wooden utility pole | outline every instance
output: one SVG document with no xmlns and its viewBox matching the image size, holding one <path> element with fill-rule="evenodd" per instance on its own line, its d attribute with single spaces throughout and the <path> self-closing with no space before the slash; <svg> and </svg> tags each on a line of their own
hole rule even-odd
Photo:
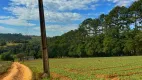
<svg viewBox="0 0 142 80">
<path fill-rule="evenodd" d="M 44 73 L 46 73 L 47 77 L 50 77 L 49 64 L 48 54 L 47 47 L 46 33 L 45 23 L 44 14 L 43 1 L 44 0 L 38 0 L 39 5 L 39 9 L 40 23 L 41 34 L 42 46 L 42 54 L 43 52 L 42 56 L 43 60 L 43 65 Z"/>
</svg>

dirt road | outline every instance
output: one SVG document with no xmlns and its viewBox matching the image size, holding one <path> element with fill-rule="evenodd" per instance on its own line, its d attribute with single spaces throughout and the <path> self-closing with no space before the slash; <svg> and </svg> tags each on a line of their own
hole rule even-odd
<svg viewBox="0 0 142 80">
<path fill-rule="evenodd" d="M 8 71 L 8 72 L 4 74 L 2 79 L 0 79 L 1 80 L 31 80 L 32 78 L 32 73 L 30 69 L 24 65 L 17 62 L 14 62 L 11 67 Z"/>
</svg>

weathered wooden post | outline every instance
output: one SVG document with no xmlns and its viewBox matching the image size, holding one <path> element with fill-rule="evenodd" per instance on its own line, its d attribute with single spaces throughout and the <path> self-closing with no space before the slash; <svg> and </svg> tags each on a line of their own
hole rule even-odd
<svg viewBox="0 0 142 80">
<path fill-rule="evenodd" d="M 41 34 L 42 46 L 42 54 L 43 52 L 42 56 L 43 60 L 43 64 L 44 74 L 46 74 L 48 78 L 49 76 L 50 78 L 49 64 L 48 54 L 47 47 L 46 33 L 45 23 L 44 12 L 43 4 L 43 0 L 38 0 L 39 5 L 39 9 L 40 23 Z"/>
</svg>

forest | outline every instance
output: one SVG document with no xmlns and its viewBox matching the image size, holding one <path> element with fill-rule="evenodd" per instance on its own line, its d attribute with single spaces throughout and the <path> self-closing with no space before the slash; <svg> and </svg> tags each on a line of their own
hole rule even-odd
<svg viewBox="0 0 142 80">
<path fill-rule="evenodd" d="M 47 38 L 47 43 L 49 56 L 50 58 L 75 57 L 100 57 L 121 56 L 127 56 L 142 55 L 142 0 L 138 0 L 128 7 L 121 6 L 123 7 L 118 6 L 114 7 L 108 14 L 102 14 L 97 18 L 90 18 L 86 19 L 79 25 L 78 29 L 74 30 L 72 30 L 60 36 L 50 37 Z M 19 54 L 23 54 L 26 56 L 34 56 L 34 58 L 41 58 L 42 55 L 41 50 L 41 44 L 40 37 L 38 36 L 25 36 L 21 34 L 0 34 L 0 54 L 5 55 L 3 54 L 15 55 Z M 4 46 L 9 42 L 15 43 L 19 43 L 18 45 L 8 46 Z"/>
<path fill-rule="evenodd" d="M 87 19 L 82 22 L 77 30 L 73 30 L 66 33 L 61 36 L 51 38 L 48 40 L 49 46 L 48 44 L 50 57 L 61 57 L 65 56 L 76 57 L 93 57 L 112 56 L 124 56 L 141 55 L 142 53 L 142 0 L 141 0 L 134 2 L 131 6 L 127 7 L 129 8 L 122 6 L 123 7 L 117 6 L 110 11 L 109 14 L 102 14 L 97 18 L 94 19 L 90 18 Z"/>
</svg>

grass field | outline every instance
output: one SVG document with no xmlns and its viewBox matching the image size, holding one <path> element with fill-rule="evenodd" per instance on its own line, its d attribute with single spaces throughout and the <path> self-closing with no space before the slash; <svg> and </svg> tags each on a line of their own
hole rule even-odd
<svg viewBox="0 0 142 80">
<path fill-rule="evenodd" d="M 0 61 L 0 74 L 2 74 L 6 72 L 11 65 L 11 62 L 5 61 Z"/>
<path fill-rule="evenodd" d="M 4 47 L 11 46 L 16 46 L 22 43 L 14 43 L 10 42 L 10 44 L 8 41 L 8 44 L 7 42 L 5 46 L 0 46 L 1 47 L 6 48 Z"/>
<path fill-rule="evenodd" d="M 132 57 L 113 57 L 95 58 L 75 58 L 57 59 L 50 59 L 50 71 L 52 78 L 53 79 L 58 80 L 107 80 L 105 79 L 110 80 L 142 80 L 142 56 L 134 56 Z M 38 77 L 42 71 L 42 60 L 34 60 L 36 61 L 31 61 L 25 62 L 23 63 L 30 67 L 33 72 L 34 76 L 34 77 L 38 78 Z"/>
<path fill-rule="evenodd" d="M 9 42 L 11 43 L 7 43 L 7 46 L 15 46 L 20 44 L 22 43 L 13 43 Z"/>
</svg>

